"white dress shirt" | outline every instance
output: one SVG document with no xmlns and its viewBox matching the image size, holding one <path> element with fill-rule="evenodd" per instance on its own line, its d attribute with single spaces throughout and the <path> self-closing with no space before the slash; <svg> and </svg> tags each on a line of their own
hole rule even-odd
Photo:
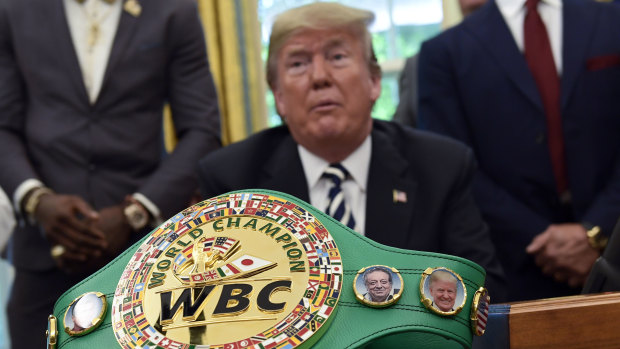
<svg viewBox="0 0 620 349">
<path fill-rule="evenodd" d="M 350 178 L 341 183 L 345 201 L 351 209 L 356 225 L 354 230 L 363 235 L 365 234 L 366 211 L 367 183 L 371 153 L 371 139 L 370 134 L 361 145 L 340 164 L 346 168 L 350 175 Z M 302 146 L 298 144 L 298 150 L 307 183 L 311 204 L 324 212 L 329 202 L 329 189 L 334 185 L 330 179 L 321 177 L 330 163 L 312 153 Z"/>
<path fill-rule="evenodd" d="M 10 237 L 12 232 L 15 225 L 15 218 L 9 201 L 1 187 L 0 189 L 0 251 L 2 251 L 6 245 Z"/>
<path fill-rule="evenodd" d="M 82 4 L 75 0 L 64 0 L 65 12 L 73 43 L 79 62 L 84 82 L 91 104 L 95 103 L 100 92 L 105 72 L 122 11 L 122 0 L 117 0 L 111 3 L 100 0 L 85 0 Z M 91 29 L 94 25 L 98 28 L 95 40 L 91 42 Z"/>
<path fill-rule="evenodd" d="M 563 28 L 562 9 L 563 4 L 561 0 L 541 0 L 538 5 L 538 12 L 546 27 L 558 75 L 561 75 L 562 69 L 562 32 Z M 526 10 L 525 4 L 527 0 L 496 0 L 496 3 L 506 23 L 512 34 L 516 44 L 520 51 L 524 53 L 524 36 L 523 29 Z"/>
</svg>

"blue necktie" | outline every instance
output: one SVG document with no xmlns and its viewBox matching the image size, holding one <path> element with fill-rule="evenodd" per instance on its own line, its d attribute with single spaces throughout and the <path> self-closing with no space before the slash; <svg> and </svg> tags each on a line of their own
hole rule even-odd
<svg viewBox="0 0 620 349">
<path fill-rule="evenodd" d="M 329 203 L 325 211 L 329 215 L 338 220 L 351 229 L 355 229 L 355 221 L 350 206 L 344 201 L 344 193 L 341 186 L 342 182 L 346 179 L 349 173 L 341 164 L 337 163 L 335 164 L 330 164 L 323 174 L 323 177 L 331 180 L 334 185 L 329 191 Z"/>
</svg>

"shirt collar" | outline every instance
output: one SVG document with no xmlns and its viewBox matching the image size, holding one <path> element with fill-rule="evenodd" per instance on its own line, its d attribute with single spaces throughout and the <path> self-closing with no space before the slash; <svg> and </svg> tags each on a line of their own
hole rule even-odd
<svg viewBox="0 0 620 349">
<path fill-rule="evenodd" d="M 526 0 L 496 0 L 496 3 L 501 12 L 507 17 L 515 16 L 518 12 L 523 10 L 525 6 Z M 541 0 L 541 3 L 554 7 L 558 9 L 562 7 L 562 0 Z"/>
<path fill-rule="evenodd" d="M 370 166 L 371 148 L 371 137 L 369 134 L 364 141 L 357 149 L 341 162 L 341 163 L 347 170 L 354 181 L 362 192 L 366 192 L 369 164 Z M 329 162 L 312 153 L 301 145 L 298 144 L 298 150 L 305 174 L 307 180 L 308 188 L 312 188 L 317 184 L 325 170 L 329 166 Z"/>
<path fill-rule="evenodd" d="M 114 0 L 101 0 L 104 1 L 109 4 L 112 4 L 116 1 Z M 82 4 L 87 0 L 74 0 L 81 4 Z"/>
</svg>

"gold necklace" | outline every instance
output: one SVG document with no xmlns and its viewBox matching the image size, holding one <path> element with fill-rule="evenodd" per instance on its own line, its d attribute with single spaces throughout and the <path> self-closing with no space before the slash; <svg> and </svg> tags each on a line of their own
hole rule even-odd
<svg viewBox="0 0 620 349">
<path fill-rule="evenodd" d="M 108 17 L 112 10 L 113 6 L 108 6 L 107 10 L 100 17 L 99 12 L 100 1 L 96 0 L 92 6 L 90 11 L 85 7 L 89 4 L 86 2 L 82 3 L 81 7 L 87 19 L 89 28 L 89 32 L 87 44 L 88 44 L 88 51 L 92 52 L 97 43 L 100 36 L 100 24 Z"/>
</svg>

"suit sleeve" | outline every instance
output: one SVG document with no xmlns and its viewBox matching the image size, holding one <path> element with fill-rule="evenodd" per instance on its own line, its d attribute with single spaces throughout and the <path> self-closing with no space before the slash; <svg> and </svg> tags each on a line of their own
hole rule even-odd
<svg viewBox="0 0 620 349">
<path fill-rule="evenodd" d="M 407 59 L 399 80 L 399 103 L 396 112 L 394 116 L 394 120 L 405 125 L 416 127 L 417 123 L 417 97 L 418 93 L 417 88 L 417 80 L 418 56 L 416 55 Z"/>
<path fill-rule="evenodd" d="M 606 186 L 596 197 L 594 201 L 587 211 L 582 221 L 601 226 L 603 234 L 610 235 L 613 231 L 615 225 L 620 223 L 620 148 L 617 152 L 616 162 L 614 168 L 612 176 Z"/>
<path fill-rule="evenodd" d="M 464 257 L 474 261 L 484 267 L 487 272 L 486 286 L 493 293 L 495 301 L 503 301 L 507 295 L 506 284 L 503 270 L 501 266 L 487 226 L 481 216 L 472 193 L 472 183 L 476 167 L 471 150 L 467 149 L 465 155 L 460 158 L 460 171 L 456 174 L 449 196 L 450 200 L 447 204 L 443 213 L 441 230 L 447 239 L 442 243 L 447 253 Z"/>
<path fill-rule="evenodd" d="M 460 140 L 475 150 L 476 146 L 473 141 L 472 134 L 474 130 L 470 130 L 463 104 L 463 93 L 460 88 L 454 67 L 457 58 L 453 57 L 446 38 L 441 36 L 435 39 L 425 42 L 421 48 L 419 62 L 419 109 L 420 127 L 435 132 Z M 551 223 L 526 206 L 498 184 L 481 168 L 477 172 L 474 181 L 474 193 L 477 202 L 485 218 L 492 228 L 492 234 L 506 234 L 510 231 L 519 233 L 512 234 L 511 239 L 517 238 L 522 239 L 521 244 L 523 248 L 536 235 L 542 232 Z M 503 236 L 494 236 L 494 240 L 500 240 Z M 501 227 L 501 230 L 494 227 Z"/>
<path fill-rule="evenodd" d="M 216 163 L 216 161 L 210 160 L 211 156 L 207 156 L 207 158 L 201 160 L 198 164 L 197 168 L 201 195 L 202 195 L 203 199 L 208 199 L 224 193 L 233 190 L 217 180 L 217 174 L 220 171 L 210 171 L 211 164 Z"/>
<path fill-rule="evenodd" d="M 169 63 L 167 69 L 167 84 L 166 88 L 178 141 L 176 148 L 161 164 L 157 170 L 138 191 L 146 196 L 157 205 L 165 218 L 186 207 L 190 196 L 197 190 L 196 165 L 199 159 L 209 152 L 220 147 L 220 119 L 216 93 L 209 67 L 203 30 L 197 11 L 196 3 L 192 1 L 178 1 L 176 12 L 170 20 L 167 42 L 169 51 Z"/>
<path fill-rule="evenodd" d="M 0 173 L 0 185 L 6 193 L 8 197 L 12 198 L 16 188 L 24 181 L 29 178 L 38 178 L 30 162 L 24 140 L 25 102 L 24 84 L 15 55 L 9 17 L 6 2 L 2 1 L 0 5 L 0 150 L 0 165 L 3 169 Z"/>
</svg>

